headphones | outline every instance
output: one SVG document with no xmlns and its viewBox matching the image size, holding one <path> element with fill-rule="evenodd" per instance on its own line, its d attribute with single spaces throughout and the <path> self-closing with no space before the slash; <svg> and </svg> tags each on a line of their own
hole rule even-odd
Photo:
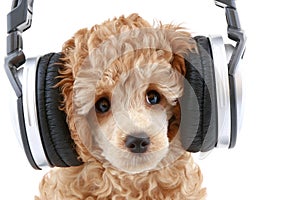
<svg viewBox="0 0 300 200">
<path fill-rule="evenodd" d="M 246 36 L 241 28 L 235 2 L 234 0 L 215 0 L 216 5 L 225 9 L 228 27 L 228 37 L 235 42 L 235 46 L 224 43 L 221 36 L 197 36 L 193 38 L 198 46 L 198 53 L 190 53 L 185 59 L 186 71 L 183 97 L 179 100 L 181 109 L 180 137 L 183 147 L 190 152 L 208 152 L 216 147 L 234 148 L 241 123 L 242 95 L 241 77 L 238 68 L 239 63 L 243 56 L 245 50 Z M 14 106 L 18 128 L 17 133 L 21 138 L 25 153 L 32 167 L 40 170 L 43 166 L 60 167 L 78 166 L 82 164 L 76 151 L 74 142 L 71 137 L 66 119 L 66 114 L 59 109 L 62 99 L 60 88 L 53 87 L 61 80 L 57 78 L 61 53 L 50 53 L 40 57 L 26 59 L 23 50 L 22 33 L 31 27 L 33 8 L 33 0 L 13 0 L 12 9 L 7 16 L 7 55 L 5 59 L 5 67 L 6 73 L 17 97 L 17 105 Z"/>
</svg>

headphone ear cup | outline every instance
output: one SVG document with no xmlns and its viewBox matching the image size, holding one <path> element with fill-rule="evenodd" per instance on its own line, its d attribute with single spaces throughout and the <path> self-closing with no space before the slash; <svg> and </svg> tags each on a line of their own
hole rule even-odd
<svg viewBox="0 0 300 200">
<path fill-rule="evenodd" d="M 217 112 L 215 104 L 216 100 L 216 93 L 215 84 L 213 63 L 209 40 L 208 37 L 198 36 L 194 38 L 198 48 L 198 53 L 189 53 L 185 60 L 186 70 L 185 78 L 187 82 L 185 84 L 184 93 L 181 102 L 181 139 L 183 147 L 190 152 L 208 152 L 216 146 L 217 138 Z"/>
<path fill-rule="evenodd" d="M 62 101 L 62 96 L 59 88 L 54 86 L 60 81 L 59 77 L 59 70 L 61 66 L 61 61 L 60 59 L 62 55 L 58 53 L 50 53 L 41 57 L 37 65 L 36 92 L 36 102 L 40 134 L 45 153 L 50 163 L 50 165 L 60 167 L 77 166 L 82 164 L 76 151 L 74 142 L 71 137 L 68 126 L 66 122 L 66 114 L 59 109 Z"/>
</svg>

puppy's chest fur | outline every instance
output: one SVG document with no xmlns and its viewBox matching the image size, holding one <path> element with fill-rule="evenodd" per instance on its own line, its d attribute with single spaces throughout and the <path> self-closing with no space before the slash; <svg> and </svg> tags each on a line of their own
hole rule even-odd
<svg viewBox="0 0 300 200">
<path fill-rule="evenodd" d="M 169 166 L 159 170 L 137 174 L 120 173 L 117 169 L 115 169 L 108 163 L 102 163 L 94 161 L 85 163 L 84 165 L 78 167 L 66 168 L 61 168 L 50 172 L 41 184 L 41 187 L 48 185 L 48 192 L 47 190 L 42 193 L 40 199 L 70 199 L 68 200 L 87 199 L 91 200 L 94 199 L 100 200 L 109 199 L 118 199 L 122 200 L 129 199 L 167 199 L 171 200 L 182 199 L 187 199 L 204 200 L 206 193 L 205 189 L 201 188 L 202 176 L 198 165 L 194 163 L 190 153 L 185 153 L 176 161 Z M 39 200 L 37 196 L 35 200 Z"/>
</svg>

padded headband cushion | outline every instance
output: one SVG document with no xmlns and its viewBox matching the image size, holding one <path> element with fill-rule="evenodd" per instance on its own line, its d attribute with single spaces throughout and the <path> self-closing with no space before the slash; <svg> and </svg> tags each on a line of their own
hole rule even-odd
<svg viewBox="0 0 300 200">
<path fill-rule="evenodd" d="M 62 100 L 62 96 L 58 87 L 53 87 L 60 81 L 57 77 L 59 74 L 58 69 L 59 71 L 60 65 L 56 63 L 61 63 L 60 59 L 62 54 L 50 53 L 49 54 L 42 56 L 39 60 L 37 68 L 36 89 L 36 94 L 37 106 L 39 125 L 40 132 L 45 153 L 51 165 L 60 167 L 77 166 L 82 163 L 78 160 L 78 156 L 75 149 L 75 145 L 71 137 L 68 126 L 66 122 L 66 116 L 63 111 L 59 110 Z"/>
<path fill-rule="evenodd" d="M 197 44 L 199 53 L 189 53 L 185 61 L 186 69 L 186 73 L 185 77 L 192 89 L 185 86 L 182 102 L 181 126 L 181 139 L 183 147 L 190 152 L 207 152 L 215 147 L 217 140 L 217 113 L 215 104 L 216 100 L 216 93 L 214 75 L 213 63 L 209 41 L 207 37 L 199 36 L 194 38 Z M 196 98 L 192 98 L 196 95 Z"/>
</svg>

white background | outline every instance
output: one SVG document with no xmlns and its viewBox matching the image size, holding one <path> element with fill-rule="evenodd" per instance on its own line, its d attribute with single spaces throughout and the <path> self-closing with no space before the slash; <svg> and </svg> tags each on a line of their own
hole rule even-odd
<svg viewBox="0 0 300 200">
<path fill-rule="evenodd" d="M 272 0 L 238 0 L 237 3 L 242 25 L 248 36 L 247 49 L 243 63 L 246 106 L 244 117 L 244 126 L 238 139 L 236 148 L 230 150 L 216 149 L 205 159 L 199 161 L 204 177 L 204 184 L 207 188 L 208 200 L 220 200 L 281 199 L 300 200 L 299 184 L 300 176 L 300 119 L 299 115 L 300 111 L 300 63 L 300 29 L 299 24 L 300 14 L 297 0 L 278 1 Z M 27 57 L 41 55 L 52 51 L 56 52 L 60 51 L 61 46 L 78 28 L 88 27 L 112 17 L 137 12 L 151 22 L 153 18 L 165 22 L 181 23 L 192 31 L 194 35 L 222 34 L 226 38 L 226 24 L 223 10 L 215 6 L 213 0 L 189 1 L 170 1 L 154 0 L 150 1 L 122 0 L 97 1 L 93 0 L 78 1 L 44 0 L 35 0 L 32 28 L 24 34 L 24 49 Z M 25 155 L 19 146 L 13 130 L 15 125 L 11 123 L 9 116 L 9 96 L 13 94 L 2 67 L 0 67 L 0 126 L 1 130 L 0 139 L 0 191 L 1 199 L 33 199 L 34 194 L 37 194 L 39 181 L 46 171 L 36 171 L 31 168 L 26 159 Z M 6 20 L 6 14 L 10 9 L 10 1 L 2 1 L 0 8 L 0 61 L 2 66 L 5 54 Z"/>
</svg>

